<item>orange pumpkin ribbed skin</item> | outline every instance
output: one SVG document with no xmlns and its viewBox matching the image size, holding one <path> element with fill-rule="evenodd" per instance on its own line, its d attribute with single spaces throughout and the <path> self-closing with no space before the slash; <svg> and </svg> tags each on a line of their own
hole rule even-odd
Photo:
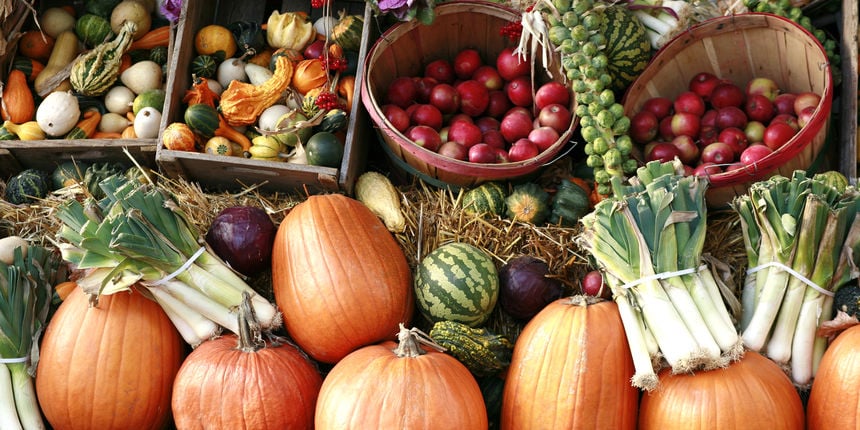
<svg viewBox="0 0 860 430">
<path fill-rule="evenodd" d="M 549 304 L 527 323 L 516 342 L 503 393 L 501 428 L 510 430 L 579 428 L 600 429 L 635 429 L 639 392 L 630 382 L 634 369 L 623 327 L 615 302 L 605 301 L 584 305 L 585 295 L 569 298 L 563 298 Z"/>
<path fill-rule="evenodd" d="M 163 429 L 169 422 L 172 385 L 182 360 L 183 346 L 180 336 L 160 306 L 137 292 L 122 292 L 100 297 L 98 307 L 89 307 L 88 295 L 76 287 L 65 299 L 49 322 L 42 343 L 36 377 L 37 397 L 47 421 L 57 430 L 98 429 Z"/>
<path fill-rule="evenodd" d="M 826 350 L 822 357 L 810 391 L 810 395 L 807 406 L 807 426 L 808 430 L 827 429 L 856 429 L 860 424 L 860 390 L 860 356 L 857 352 L 857 345 L 860 340 L 860 326 L 854 326 L 839 334 Z"/>
<path fill-rule="evenodd" d="M 313 429 L 314 410 L 322 379 L 315 366 L 291 345 L 268 347 L 252 352 L 244 352 L 237 349 L 237 336 L 233 334 L 204 342 L 191 352 L 183 363 L 175 379 L 172 404 L 174 420 L 177 429 L 245 429 L 264 430 L 287 429 Z"/>
<path fill-rule="evenodd" d="M 272 252 L 272 271 L 274 298 L 284 317 L 284 324 L 292 339 L 313 359 L 326 363 L 334 363 L 360 347 L 393 338 L 400 323 L 410 323 L 414 308 L 411 272 L 402 249 L 381 221 L 361 202 L 340 194 L 313 195 L 291 209 L 278 228 Z"/>
<path fill-rule="evenodd" d="M 393 351 L 398 345 L 390 340 L 380 344 L 367 346 L 351 353 L 335 365 L 325 378 L 318 399 L 315 420 L 317 430 L 342 430 L 391 429 L 409 430 L 434 429 L 485 430 L 489 427 L 485 407 L 479 386 L 467 368 L 453 357 L 437 351 L 425 349 L 426 354 L 414 357 L 398 357 Z"/>
<path fill-rule="evenodd" d="M 747 351 L 742 358 L 726 368 L 688 374 L 671 375 L 669 368 L 659 372 L 660 386 L 652 392 L 643 395 L 640 405 L 639 420 L 639 429 L 681 430 L 710 429 L 782 429 L 787 430 L 804 428 L 804 411 L 800 397 L 787 375 L 773 361 L 753 351 Z"/>
</svg>

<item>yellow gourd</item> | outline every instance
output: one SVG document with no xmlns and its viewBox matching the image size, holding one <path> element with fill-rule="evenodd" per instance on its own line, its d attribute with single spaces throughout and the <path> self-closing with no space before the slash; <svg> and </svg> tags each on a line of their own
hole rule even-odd
<svg viewBox="0 0 860 430">
<path fill-rule="evenodd" d="M 235 41 L 230 30 L 223 26 L 215 24 L 211 24 L 202 28 L 196 33 L 194 45 L 198 54 L 203 55 L 212 55 L 219 51 L 223 51 L 226 59 L 232 58 L 237 49 Z"/>
<path fill-rule="evenodd" d="M 34 88 L 39 95 L 44 96 L 53 91 L 67 91 L 71 89 L 71 85 L 68 77 L 55 87 L 50 86 L 52 78 L 60 72 L 76 58 L 79 52 L 79 39 L 73 31 L 64 31 L 57 36 L 48 62 L 43 70 L 36 78 L 34 84 Z"/>
<path fill-rule="evenodd" d="M 270 46 L 276 48 L 285 48 L 298 50 L 302 49 L 315 38 L 316 34 L 313 24 L 308 18 L 306 14 L 290 12 L 286 12 L 282 14 L 275 10 L 268 19 L 266 31 L 267 41 Z"/>
<path fill-rule="evenodd" d="M 30 121 L 20 124 L 15 124 L 9 121 L 4 121 L 3 127 L 18 136 L 19 140 L 25 141 L 30 140 L 44 140 L 46 137 L 44 133 L 36 121 Z"/>
</svg>

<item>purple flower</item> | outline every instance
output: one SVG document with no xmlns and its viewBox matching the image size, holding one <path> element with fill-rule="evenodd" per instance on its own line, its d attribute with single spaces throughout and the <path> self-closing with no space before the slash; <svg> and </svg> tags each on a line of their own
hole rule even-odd
<svg viewBox="0 0 860 430">
<path fill-rule="evenodd" d="M 379 0 L 378 4 L 380 10 L 384 13 L 390 11 L 394 11 L 399 9 L 406 8 L 410 7 L 413 1 L 411 0 Z"/>
<path fill-rule="evenodd" d="M 182 4 L 182 0 L 163 0 L 159 7 L 159 11 L 168 21 L 175 22 L 179 20 L 181 14 Z"/>
</svg>

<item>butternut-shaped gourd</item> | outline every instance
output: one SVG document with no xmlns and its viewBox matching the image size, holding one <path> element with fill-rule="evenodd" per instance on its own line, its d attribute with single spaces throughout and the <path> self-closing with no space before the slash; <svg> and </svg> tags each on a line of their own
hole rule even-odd
<svg viewBox="0 0 860 430">
<path fill-rule="evenodd" d="M 78 36 L 72 31 L 64 31 L 57 36 L 50 58 L 42 71 L 36 78 L 34 84 L 34 88 L 39 95 L 44 96 L 53 91 L 67 91 L 71 89 L 70 81 L 66 79 L 58 83 L 53 82 L 52 78 L 61 71 L 75 59 L 80 51 Z"/>
</svg>

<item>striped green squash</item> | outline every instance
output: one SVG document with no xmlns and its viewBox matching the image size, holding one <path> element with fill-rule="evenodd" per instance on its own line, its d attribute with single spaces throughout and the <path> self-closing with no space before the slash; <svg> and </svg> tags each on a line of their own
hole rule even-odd
<svg viewBox="0 0 860 430">
<path fill-rule="evenodd" d="M 80 56 L 73 64 L 70 73 L 70 83 L 77 93 L 87 96 L 99 96 L 105 93 L 118 79 L 122 56 L 128 49 L 133 39 L 137 26 L 133 21 L 125 21 L 118 35 L 111 41 L 99 44 L 93 49 Z"/>
<path fill-rule="evenodd" d="M 185 122 L 191 130 L 205 138 L 208 139 L 214 136 L 215 131 L 219 126 L 219 114 L 215 108 L 203 103 L 189 105 L 184 114 L 184 118 Z"/>
<path fill-rule="evenodd" d="M 644 27 L 625 6 L 621 5 L 606 8 L 603 33 L 606 38 L 605 52 L 609 61 L 608 69 L 612 79 L 612 89 L 616 91 L 623 91 L 634 81 L 645 68 L 652 57 L 651 46 Z"/>
<path fill-rule="evenodd" d="M 417 267 L 414 284 L 418 307 L 421 313 L 432 322 L 447 320 L 459 322 L 472 327 L 478 326 L 487 320 L 497 301 L 499 290 L 498 272 L 492 259 L 487 253 L 472 245 L 458 242 L 454 242 L 440 246 L 425 257 Z"/>
<path fill-rule="evenodd" d="M 364 22 L 362 16 L 358 15 L 349 15 L 342 13 L 336 24 L 332 29 L 331 34 L 331 38 L 345 50 L 359 52 Z"/>
<path fill-rule="evenodd" d="M 47 176 L 44 172 L 34 169 L 27 169 L 9 179 L 6 186 L 5 195 L 6 200 L 13 204 L 21 204 L 34 202 L 45 197 L 50 190 Z"/>
<path fill-rule="evenodd" d="M 462 199 L 462 207 L 466 214 L 473 215 L 503 215 L 507 209 L 505 203 L 506 193 L 502 184 L 498 182 L 487 182 L 465 192 Z"/>
</svg>

